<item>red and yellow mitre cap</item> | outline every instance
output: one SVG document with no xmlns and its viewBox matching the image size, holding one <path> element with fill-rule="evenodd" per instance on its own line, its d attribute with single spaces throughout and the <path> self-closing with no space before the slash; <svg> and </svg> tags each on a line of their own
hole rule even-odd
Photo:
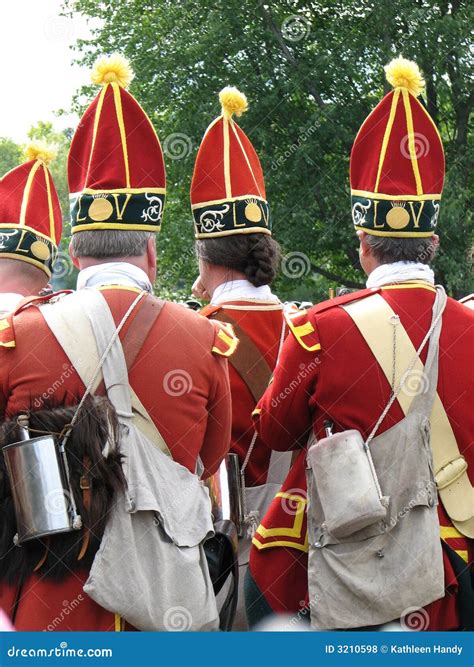
<svg viewBox="0 0 474 667">
<path fill-rule="evenodd" d="M 29 146 L 26 150 L 27 162 L 9 171 L 0 181 L 0 258 L 18 259 L 36 266 L 44 271 L 50 277 L 56 256 L 62 232 L 62 213 L 55 186 L 47 165 L 56 154 L 44 144 L 38 142 Z"/>
<path fill-rule="evenodd" d="M 159 140 L 150 120 L 133 96 L 124 89 L 134 77 L 127 60 L 118 55 L 97 60 L 92 73 L 92 82 L 103 85 L 102 89 L 84 114 L 72 140 L 68 161 L 68 175 L 71 206 L 72 232 L 113 229 L 126 230 L 159 231 L 164 207 L 166 178 L 163 154 Z"/>
<path fill-rule="evenodd" d="M 205 238 L 247 233 L 262 233 L 271 234 L 270 212 L 266 197 L 264 178 L 259 158 L 249 139 L 233 119 L 233 114 L 239 116 L 248 108 L 246 97 L 235 88 L 229 87 L 222 90 L 219 97 L 222 107 L 222 113 L 207 129 L 197 155 L 191 186 L 191 205 L 195 226 L 195 238 Z"/>
<path fill-rule="evenodd" d="M 350 164 L 350 177 L 353 220 L 355 227 L 370 234 L 391 237 L 428 237 L 434 233 L 437 222 L 445 170 L 444 154 L 441 138 L 433 121 L 417 97 L 425 85 L 417 65 L 401 57 L 392 61 L 385 67 L 387 79 L 394 89 L 384 97 L 367 118 L 359 130 L 352 149 Z"/>
</svg>

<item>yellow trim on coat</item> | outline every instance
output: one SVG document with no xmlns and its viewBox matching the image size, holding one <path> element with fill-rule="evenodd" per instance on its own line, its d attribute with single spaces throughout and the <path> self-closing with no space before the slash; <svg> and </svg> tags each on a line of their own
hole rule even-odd
<svg viewBox="0 0 474 667">
<path fill-rule="evenodd" d="M 108 230 L 112 229 L 134 231 L 160 231 L 161 225 L 130 224 L 120 223 L 93 223 L 89 224 L 85 224 L 74 226 L 72 229 L 72 234 L 80 231 L 99 230 Z"/>
<path fill-rule="evenodd" d="M 115 613 L 114 616 L 114 630 L 115 632 L 119 632 L 123 631 L 122 624 L 122 618 L 119 614 Z"/>
<path fill-rule="evenodd" d="M 225 118 L 223 118 L 223 136 L 224 158 L 224 173 L 226 195 L 228 199 L 232 197 L 232 192 L 230 172 L 230 148 L 229 125 L 229 121 Z"/>
<path fill-rule="evenodd" d="M 364 197 L 372 199 L 395 201 L 414 201 L 437 200 L 441 200 L 441 194 L 429 194 L 414 195 L 388 194 L 372 192 L 368 191 L 351 189 L 351 195 Z"/>
<path fill-rule="evenodd" d="M 219 338 L 228 346 L 228 350 L 224 352 L 214 345 L 211 351 L 225 357 L 230 357 L 235 351 L 239 343 L 239 339 L 236 337 L 233 338 L 222 329 L 219 329 L 217 336 Z"/>
<path fill-rule="evenodd" d="M 15 341 L 11 341 L 6 343 L 0 341 L 0 347 L 8 348 L 12 348 L 16 347 L 16 343 Z"/>
<path fill-rule="evenodd" d="M 121 99 L 120 87 L 116 82 L 111 83 L 113 89 L 115 106 L 121 139 L 124 163 L 126 180 L 126 187 L 130 188 L 130 177 L 128 155 L 126 131 L 124 123 Z"/>
<path fill-rule="evenodd" d="M 10 324 L 8 320 L 5 318 L 1 319 L 0 320 L 0 332 L 7 330 L 9 327 L 10 329 Z"/>
<path fill-rule="evenodd" d="M 136 293 L 141 293 L 143 290 L 134 287 L 122 285 L 101 285 L 98 289 L 100 290 L 98 291 L 107 290 L 123 290 L 130 291 Z"/>
<path fill-rule="evenodd" d="M 456 553 L 467 563 L 469 562 L 468 551 L 469 550 L 455 550 Z"/>
<path fill-rule="evenodd" d="M 376 193 L 378 190 L 381 174 L 386 153 L 395 117 L 400 94 L 400 89 L 396 89 L 393 94 L 389 117 L 385 130 L 381 148 L 377 173 L 375 186 L 374 189 Z"/>
<path fill-rule="evenodd" d="M 48 205 L 50 224 L 50 237 L 54 244 L 57 245 L 56 235 L 55 228 L 54 213 L 52 200 L 51 189 L 50 176 L 47 167 L 43 164 L 44 173 L 46 182 L 47 191 Z"/>
<path fill-rule="evenodd" d="M 387 285 L 381 286 L 381 290 L 385 290 L 417 288 L 422 288 L 436 293 L 436 288 L 428 284 L 424 283 L 419 283 L 413 282 L 415 283 L 403 283 L 391 285 Z"/>
<path fill-rule="evenodd" d="M 249 159 L 245 150 L 242 144 L 239 136 L 235 128 L 235 124 L 232 119 L 230 122 L 232 127 L 232 129 L 240 147 L 246 161 L 247 165 L 249 169 L 258 192 L 259 192 L 259 196 L 263 198 L 259 187 L 253 172 Z"/>
<path fill-rule="evenodd" d="M 307 500 L 297 495 L 284 492 L 278 492 L 275 496 L 275 498 L 283 498 L 295 502 L 297 505 L 297 509 L 295 515 L 294 523 L 292 528 L 273 528 L 267 529 L 261 523 L 255 531 L 264 538 L 271 537 L 292 537 L 297 538 L 301 537 L 302 528 Z"/>
<path fill-rule="evenodd" d="M 108 85 L 105 85 L 99 95 L 97 103 L 96 111 L 94 119 L 93 134 L 90 152 L 85 181 L 86 184 L 89 180 L 89 176 L 92 159 L 96 141 L 98 127 L 102 109 L 104 99 Z"/>
<path fill-rule="evenodd" d="M 454 526 L 440 526 L 440 537 L 445 540 L 448 539 L 457 538 L 466 539 Z"/>
<path fill-rule="evenodd" d="M 354 225 L 354 228 L 365 232 L 368 234 L 377 236 L 394 237 L 406 238 L 429 237 L 434 235 L 435 231 L 423 232 L 392 232 L 375 230 L 371 229 L 358 225 Z"/>
<path fill-rule="evenodd" d="M 35 175 L 38 170 L 44 163 L 38 161 L 32 167 L 28 176 L 23 195 L 20 213 L 19 227 L 26 227 L 26 215 L 28 204 L 29 197 L 32 184 Z"/>
<path fill-rule="evenodd" d="M 277 547 L 287 547 L 299 550 L 305 553 L 309 551 L 308 534 L 306 531 L 305 541 L 304 544 L 290 542 L 290 541 L 281 540 L 270 542 L 263 544 L 258 541 L 255 537 L 252 539 L 252 543 L 256 548 L 260 550 Z"/>
<path fill-rule="evenodd" d="M 223 310 L 251 311 L 265 312 L 272 311 L 283 310 L 282 306 L 277 305 L 267 306 L 248 305 L 244 305 L 240 306 L 236 305 L 219 304 Z M 248 300 L 251 301 L 251 299 Z"/>
<path fill-rule="evenodd" d="M 290 329 L 293 334 L 303 349 L 313 352 L 321 349 L 321 345 L 317 343 L 311 346 L 309 346 L 302 341 L 302 337 L 310 334 L 316 331 L 310 321 L 306 321 L 304 324 L 296 326 L 293 323 L 290 317 L 285 313 L 285 318 Z M 297 313 L 298 315 L 301 313 Z"/>
<path fill-rule="evenodd" d="M 423 195 L 423 190 L 416 151 L 414 136 L 414 130 L 412 112 L 410 102 L 410 94 L 407 89 L 403 88 L 402 93 L 406 115 L 408 138 L 408 142 L 410 157 L 416 184 L 417 195 Z"/>
</svg>

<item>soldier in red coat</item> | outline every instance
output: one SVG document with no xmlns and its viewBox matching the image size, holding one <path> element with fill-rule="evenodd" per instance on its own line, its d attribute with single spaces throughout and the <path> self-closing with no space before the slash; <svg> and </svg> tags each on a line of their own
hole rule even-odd
<svg viewBox="0 0 474 667">
<path fill-rule="evenodd" d="M 26 150 L 27 162 L 11 170 L 0 179 L 0 314 L 13 311 L 24 297 L 36 295 L 45 287 L 51 275 L 54 262 L 57 256 L 62 230 L 62 215 L 59 200 L 53 180 L 47 166 L 55 154 L 45 145 L 36 143 L 28 146 Z"/>
<path fill-rule="evenodd" d="M 272 382 L 255 411 L 255 424 L 260 437 L 274 450 L 299 452 L 288 477 L 260 525 L 253 540 L 246 597 L 249 618 L 253 623 L 272 613 L 289 613 L 297 620 L 308 617 L 319 601 L 308 598 L 308 550 L 321 548 L 321 543 L 309 544 L 307 526 L 306 446 L 312 432 L 317 440 L 325 437 L 329 421 L 335 433 L 355 429 L 366 439 L 385 408 L 395 384 L 393 375 L 403 372 L 394 347 L 406 334 L 408 346 L 417 349 L 430 327 L 435 291 L 433 273 L 429 266 L 439 241 L 435 232 L 444 177 L 444 158 L 441 140 L 433 122 L 417 98 L 423 84 L 417 65 L 399 58 L 386 67 L 387 77 L 394 87 L 369 116 L 359 131 L 352 150 L 350 171 L 353 221 L 359 238 L 361 265 L 368 276 L 367 289 L 314 306 L 305 314 L 289 319 L 290 331 Z M 467 307 L 449 298 L 442 319 L 436 401 L 431 418 L 431 439 L 439 501 L 438 510 L 444 570 L 444 596 L 421 609 L 407 609 L 401 625 L 414 629 L 447 630 L 472 627 L 473 612 L 472 569 L 474 554 L 474 449 L 474 415 L 470 406 L 474 389 L 474 317 Z M 380 425 L 379 433 L 385 433 L 404 418 L 414 397 L 428 389 L 408 378 L 405 391 L 399 394 Z M 391 321 L 382 319 L 379 312 L 393 312 Z M 416 559 L 418 555 L 407 550 L 406 559 Z M 426 346 L 419 359 L 426 362 Z M 424 148 L 417 144 L 422 137 Z"/>
<path fill-rule="evenodd" d="M 270 286 L 275 277 L 280 256 L 279 247 L 272 237 L 269 205 L 266 198 L 264 178 L 258 156 L 251 142 L 233 118 L 233 114 L 239 115 L 248 108 L 245 96 L 234 88 L 226 88 L 219 94 L 223 113 L 208 127 L 198 152 L 191 188 L 191 202 L 195 226 L 196 244 L 200 273 L 194 287 L 194 294 L 211 302 L 201 312 L 205 317 L 232 325 L 239 340 L 237 352 L 230 358 L 229 371 L 232 399 L 232 423 L 231 452 L 237 454 L 241 469 L 245 474 L 246 522 L 239 544 L 240 582 L 243 582 L 248 563 L 250 538 L 288 471 L 291 455 L 272 452 L 255 436 L 251 414 L 269 382 L 287 329 L 283 315 L 283 305 L 272 292 Z M 244 612 L 242 590 L 234 630 L 248 629 Z"/>
<path fill-rule="evenodd" d="M 72 258 L 79 270 L 78 289 L 100 289 L 117 325 L 141 291 L 149 293 L 136 308 L 120 333 L 128 369 L 138 428 L 145 428 L 151 440 L 180 464 L 194 473 L 200 458 L 206 477 L 215 473 L 229 448 L 231 419 L 227 358 L 237 347 L 231 329 L 225 330 L 179 305 L 159 301 L 152 296 L 152 284 L 156 276 L 155 234 L 160 228 L 165 192 L 165 168 L 160 144 L 152 124 L 135 99 L 124 89 L 132 74 L 125 60 L 115 57 L 98 63 L 94 72 L 96 83 L 104 83 L 101 92 L 88 108 L 73 139 L 69 157 L 69 184 L 72 202 Z M 79 358 L 73 365 L 35 302 L 20 307 L 8 320 L 8 328 L 0 332 L 4 346 L 0 348 L 0 417 L 12 417 L 22 411 L 76 405 L 85 391 L 84 365 L 94 340 L 86 340 L 74 313 L 65 318 L 62 333 L 81 347 Z M 79 557 L 53 579 L 48 567 L 48 540 L 44 540 L 45 554 L 21 579 L 5 581 L 5 568 L 0 569 L 0 607 L 6 610 L 17 630 L 122 630 L 125 625 L 122 617 L 98 606 L 83 590 L 93 556 L 85 536 Z M 83 502 L 94 503 L 94 485 L 85 484 Z M 12 563 L 12 543 L 1 544 L 2 559 L 7 551 Z M 6 509 L 1 498 L 0 513 Z"/>
</svg>

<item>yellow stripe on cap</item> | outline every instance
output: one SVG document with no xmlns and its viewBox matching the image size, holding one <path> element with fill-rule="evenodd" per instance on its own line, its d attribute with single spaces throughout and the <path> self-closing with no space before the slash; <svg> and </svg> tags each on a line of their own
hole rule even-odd
<svg viewBox="0 0 474 667">
<path fill-rule="evenodd" d="M 130 189 L 130 178 L 128 157 L 127 142 L 126 134 L 121 101 L 120 86 L 116 82 L 109 85 L 111 85 L 113 89 L 116 114 L 120 132 L 124 162 L 126 181 L 126 187 Z"/>
<path fill-rule="evenodd" d="M 54 244 L 57 245 L 55 227 L 54 212 L 52 199 L 50 178 L 49 171 L 43 163 L 44 174 L 46 182 L 48 206 L 50 225 L 50 237 Z"/>
<path fill-rule="evenodd" d="M 107 90 L 107 86 L 104 86 L 101 91 L 98 98 L 96 111 L 94 119 L 93 135 L 86 176 L 85 183 L 89 183 L 89 176 L 92 159 L 96 141 L 98 127 L 103 105 L 105 95 Z"/>
<path fill-rule="evenodd" d="M 394 90 L 388 121 L 385 130 L 381 149 L 376 180 L 374 191 L 377 193 L 381 176 L 381 174 L 385 157 L 395 117 L 400 94 L 400 90 Z"/>
<path fill-rule="evenodd" d="M 230 172 L 230 147 L 229 126 L 229 122 L 227 118 L 223 118 L 223 133 L 224 155 L 224 174 L 226 194 L 227 199 L 232 198 L 232 192 Z"/>
<path fill-rule="evenodd" d="M 19 225 L 22 227 L 26 225 L 26 214 L 28 205 L 29 197 L 34 177 L 39 168 L 44 164 L 40 161 L 37 161 L 33 166 L 28 176 L 24 191 L 23 196 L 20 214 L 20 218 Z"/>
<path fill-rule="evenodd" d="M 417 195 L 422 195 L 423 193 L 421 178 L 418 165 L 415 142 L 414 130 L 412 112 L 410 102 L 410 94 L 407 89 L 402 89 L 402 94 L 406 115 L 408 138 L 409 153 L 415 179 Z"/>
<path fill-rule="evenodd" d="M 262 195 L 254 174 L 250 161 L 238 135 L 236 128 L 235 130 L 235 125 L 233 121 L 230 121 L 232 125 L 232 129 L 239 145 L 241 149 L 250 172 L 255 185 L 260 197 L 263 199 Z"/>
</svg>

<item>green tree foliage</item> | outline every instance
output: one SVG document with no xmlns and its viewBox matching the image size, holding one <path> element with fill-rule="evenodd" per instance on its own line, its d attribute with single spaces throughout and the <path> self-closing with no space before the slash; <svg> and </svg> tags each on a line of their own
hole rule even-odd
<svg viewBox="0 0 474 667">
<path fill-rule="evenodd" d="M 21 147 L 9 138 L 1 137 L 0 140 L 0 178 L 6 173 L 18 165 L 21 160 L 22 151 Z"/>
<path fill-rule="evenodd" d="M 363 283 L 350 216 L 348 172 L 350 148 L 361 122 L 388 89 L 382 66 L 399 53 L 418 62 L 427 82 L 425 104 L 440 129 L 445 145 L 448 170 L 439 226 L 443 246 L 436 265 L 438 277 L 454 295 L 473 289 L 468 256 L 473 243 L 468 177 L 472 146 L 467 124 L 474 100 L 469 84 L 469 27 L 472 23 L 472 4 L 464 0 L 444 1 L 420 0 L 276 0 L 268 3 L 257 0 L 130 0 L 124 4 L 109 0 L 65 0 L 65 10 L 101 20 L 91 40 L 77 42 L 77 60 L 91 66 L 97 55 L 119 51 L 129 58 L 137 75 L 130 88 L 151 116 L 165 149 L 168 175 L 168 199 L 162 235 L 159 241 L 160 287 L 188 289 L 196 270 L 192 252 L 192 226 L 188 195 L 195 153 L 205 129 L 219 112 L 217 93 L 225 85 L 235 85 L 247 94 L 251 108 L 239 121 L 259 152 L 266 176 L 267 194 L 272 208 L 275 237 L 282 243 L 285 253 L 304 253 L 311 264 L 293 272 L 298 281 L 282 274 L 278 287 L 283 296 L 311 295 L 316 300 L 324 297 L 328 283 L 354 285 Z M 90 88 L 77 95 L 76 106 L 83 107 L 93 93 Z"/>
</svg>

